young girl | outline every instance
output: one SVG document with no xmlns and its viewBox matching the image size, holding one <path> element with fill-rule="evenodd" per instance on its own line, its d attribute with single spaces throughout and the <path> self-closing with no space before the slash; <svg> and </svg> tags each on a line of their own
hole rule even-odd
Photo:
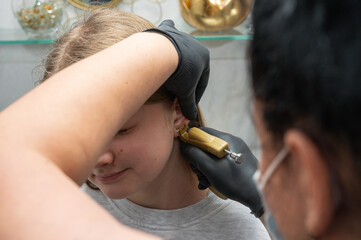
<svg viewBox="0 0 361 240">
<path fill-rule="evenodd" d="M 261 222 L 249 214 L 249 209 L 236 202 L 221 199 L 208 190 L 198 190 L 198 180 L 188 164 L 182 157 L 179 150 L 178 130 L 190 121 L 183 116 L 177 100 L 174 96 L 161 87 L 126 123 L 118 132 L 114 133 L 114 137 L 98 160 L 96 165 L 83 188 L 88 194 L 123 224 L 160 236 L 166 239 L 223 239 L 226 235 L 228 239 L 268 239 L 269 237 Z M 124 39 L 133 34 L 154 27 L 151 23 L 133 14 L 114 9 L 101 9 L 93 12 L 69 31 L 57 40 L 45 63 L 44 81 L 54 74 L 72 64 L 98 52 Z M 202 126 L 203 122 L 200 116 L 196 121 L 189 123 L 194 126 Z"/>
</svg>

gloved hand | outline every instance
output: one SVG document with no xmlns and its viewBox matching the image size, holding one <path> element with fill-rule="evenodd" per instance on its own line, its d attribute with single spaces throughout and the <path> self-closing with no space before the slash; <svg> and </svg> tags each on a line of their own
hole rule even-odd
<svg viewBox="0 0 361 240">
<path fill-rule="evenodd" d="M 196 106 L 204 92 L 208 82 L 209 74 L 209 50 L 192 36 L 188 34 L 178 31 L 174 26 L 174 22 L 171 20 L 164 20 L 158 27 L 146 30 L 146 32 L 155 32 L 163 35 L 169 39 L 173 44 L 178 52 L 179 60 L 178 66 L 176 70 L 169 79 L 162 85 L 169 91 L 177 97 L 184 116 L 191 120 L 195 120 L 197 116 L 197 110 Z"/>
<path fill-rule="evenodd" d="M 208 133 L 224 140 L 228 142 L 230 150 L 234 152 L 243 154 L 243 158 L 240 164 L 236 164 L 232 158 L 227 155 L 221 159 L 196 147 L 181 141 L 181 153 L 191 164 L 192 168 L 198 176 L 199 184 L 199 189 L 204 189 L 210 186 L 212 186 L 225 196 L 231 199 L 239 202 L 250 208 L 253 214 L 257 217 L 263 216 L 263 206 L 256 185 L 253 180 L 252 177 L 258 166 L 258 161 L 252 153 L 249 148 L 243 140 L 230 134 L 225 133 L 209 128 L 201 127 L 202 130 Z"/>
</svg>

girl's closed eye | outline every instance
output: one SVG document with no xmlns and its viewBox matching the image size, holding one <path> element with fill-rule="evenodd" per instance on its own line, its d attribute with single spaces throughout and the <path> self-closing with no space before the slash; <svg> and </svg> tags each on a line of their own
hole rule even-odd
<svg viewBox="0 0 361 240">
<path fill-rule="evenodd" d="M 115 134 L 118 135 L 124 135 L 129 133 L 134 127 L 127 127 L 122 129 L 121 129 Z"/>
<path fill-rule="evenodd" d="M 117 133 L 116 135 L 123 135 L 129 133 L 129 128 L 125 129 L 120 129 Z"/>
</svg>

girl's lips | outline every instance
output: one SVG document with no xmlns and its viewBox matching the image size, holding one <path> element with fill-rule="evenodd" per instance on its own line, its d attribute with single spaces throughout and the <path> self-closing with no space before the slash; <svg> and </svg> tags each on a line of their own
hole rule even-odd
<svg viewBox="0 0 361 240">
<path fill-rule="evenodd" d="M 125 169 L 121 171 L 107 176 L 95 176 L 96 180 L 100 182 L 106 183 L 107 182 L 115 181 L 116 180 L 124 174 L 128 169 Z"/>
</svg>

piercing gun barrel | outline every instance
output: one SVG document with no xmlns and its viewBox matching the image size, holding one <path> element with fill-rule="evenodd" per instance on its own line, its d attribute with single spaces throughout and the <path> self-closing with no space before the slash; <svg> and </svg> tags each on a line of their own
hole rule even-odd
<svg viewBox="0 0 361 240">
<path fill-rule="evenodd" d="M 222 158 L 227 154 L 237 163 L 241 163 L 242 157 L 242 153 L 235 153 L 230 150 L 227 142 L 219 138 L 209 134 L 204 131 L 200 129 L 195 127 L 188 129 L 188 125 L 186 125 L 181 129 L 179 131 L 179 135 L 181 140 L 187 143 L 198 147 L 205 151 L 206 151 L 218 157 L 218 158 Z"/>
</svg>

